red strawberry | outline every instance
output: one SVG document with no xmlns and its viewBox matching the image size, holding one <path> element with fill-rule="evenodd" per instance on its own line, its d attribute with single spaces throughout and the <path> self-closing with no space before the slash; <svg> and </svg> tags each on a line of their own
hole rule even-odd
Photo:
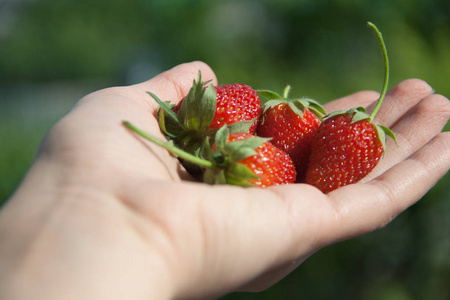
<svg viewBox="0 0 450 300">
<path fill-rule="evenodd" d="M 325 193 L 329 192 L 346 185 L 357 182 L 371 172 L 380 160 L 385 148 L 386 134 L 390 135 L 395 141 L 395 137 L 391 130 L 383 126 L 372 124 L 372 121 L 380 107 L 386 93 L 389 76 L 389 65 L 386 48 L 381 34 L 373 23 L 368 24 L 376 33 L 383 50 L 385 60 L 386 74 L 382 93 L 374 110 L 370 116 L 366 113 L 365 109 L 360 107 L 351 109 L 348 111 L 337 111 L 327 116 L 316 132 L 312 142 L 312 152 L 306 176 L 306 182 L 315 186 Z"/>
<path fill-rule="evenodd" d="M 175 155 L 200 166 L 205 170 L 203 177 L 203 181 L 210 184 L 229 184 L 243 186 L 251 186 L 266 187 L 274 185 L 287 184 L 295 182 L 296 172 L 292 161 L 286 153 L 272 145 L 266 138 L 257 137 L 247 133 L 230 133 L 226 125 L 221 128 L 217 132 L 213 146 L 209 146 L 209 138 L 206 138 L 204 146 L 205 154 L 205 158 L 200 158 L 184 151 L 176 147 L 170 142 L 163 142 L 137 128 L 128 122 L 124 122 L 124 125 L 149 140 L 165 148 Z"/>
<path fill-rule="evenodd" d="M 288 99 L 290 86 L 287 86 L 282 97 L 274 92 L 268 91 L 258 91 L 260 95 L 271 100 L 264 104 L 262 116 L 256 130 L 257 135 L 263 137 L 271 137 L 271 143 L 278 148 L 286 152 L 293 160 L 297 173 L 297 182 L 303 182 L 308 164 L 310 153 L 312 137 L 320 124 L 322 115 L 325 114 L 323 107 L 315 101 L 310 99 Z"/>
<path fill-rule="evenodd" d="M 173 141 L 176 146 L 192 154 L 203 157 L 201 148 L 206 137 L 213 138 L 216 132 L 222 125 L 227 124 L 231 132 L 247 132 L 254 133 L 261 111 L 261 103 L 258 94 L 251 87 L 241 84 L 223 85 L 215 87 L 211 85 L 205 88 L 207 83 L 201 81 L 201 74 L 200 71 L 197 81 L 194 80 L 193 85 L 188 94 L 176 107 L 167 102 L 163 103 L 156 95 L 149 93 L 160 105 L 159 116 L 159 123 L 161 131 L 165 134 L 167 138 Z M 183 164 L 190 173 L 195 176 L 201 173 L 198 166 L 186 162 Z"/>
<path fill-rule="evenodd" d="M 236 83 L 237 84 L 229 84 L 216 86 L 214 87 L 216 94 L 216 104 L 214 116 L 208 127 L 208 130 L 213 130 L 221 128 L 224 124 L 231 125 L 238 122 L 247 121 L 253 121 L 252 125 L 246 132 L 253 134 L 255 133 L 256 125 L 261 113 L 261 102 L 257 92 L 248 85 Z M 184 101 L 184 99 L 173 108 L 173 111 L 177 113 Z"/>
<path fill-rule="evenodd" d="M 356 114 L 362 113 L 360 111 L 354 112 L 349 112 L 339 113 L 329 117 L 320 125 L 312 142 L 312 153 L 310 159 L 310 163 L 306 175 L 306 182 L 317 187 L 322 191 L 326 193 L 345 185 L 357 182 L 368 174 L 379 162 L 383 153 L 384 146 L 383 145 L 385 137 L 369 119 L 365 119 L 354 122 Z"/>
<path fill-rule="evenodd" d="M 241 185 L 245 185 L 249 184 L 254 186 L 265 187 L 273 185 L 287 184 L 295 182 L 296 176 L 295 168 L 291 159 L 285 152 L 272 145 L 267 139 L 258 138 L 248 133 L 231 133 L 227 139 L 226 145 L 219 146 L 217 151 L 224 157 L 230 156 L 232 162 L 224 171 L 227 183 Z M 248 178 L 244 175 L 247 171 L 243 172 L 239 171 L 240 165 L 245 166 L 250 172 Z M 225 139 L 219 136 L 212 148 L 215 149 L 219 139 Z M 251 154 L 252 150 L 256 153 L 246 156 L 248 150 Z M 210 177 L 208 170 L 205 174 L 205 178 Z M 239 156 L 236 156 L 235 152 L 245 157 L 241 159 Z M 218 171 L 212 171 L 213 174 Z M 254 148 L 259 143 L 260 145 Z"/>
</svg>

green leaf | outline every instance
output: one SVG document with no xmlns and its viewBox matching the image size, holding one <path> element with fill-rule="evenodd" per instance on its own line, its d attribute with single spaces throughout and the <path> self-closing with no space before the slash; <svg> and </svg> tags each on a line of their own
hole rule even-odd
<svg viewBox="0 0 450 300">
<path fill-rule="evenodd" d="M 177 136 L 168 131 L 165 125 L 165 114 L 163 110 L 162 110 L 158 112 L 158 121 L 160 129 L 166 136 L 167 137 L 174 138 Z"/>
<path fill-rule="evenodd" d="M 214 116 L 216 105 L 216 95 L 214 87 L 211 85 L 204 89 L 205 83 L 201 82 L 201 74 L 200 71 L 197 81 L 194 80 L 192 87 L 183 102 L 178 113 L 179 118 L 184 127 L 190 130 L 196 130 L 202 132 L 206 131 Z"/>
<path fill-rule="evenodd" d="M 227 180 L 225 174 L 225 170 L 221 169 L 213 168 L 207 168 L 203 175 L 203 182 L 213 185 L 220 184 L 227 184 Z"/>
<path fill-rule="evenodd" d="M 210 142 L 210 138 L 208 137 L 206 137 L 204 141 L 200 152 L 206 160 L 213 161 L 213 153 L 212 148 Z"/>
<path fill-rule="evenodd" d="M 395 136 L 394 132 L 390 129 L 389 128 L 382 125 L 376 125 L 380 127 L 381 127 L 384 132 L 395 141 L 395 142 L 398 147 L 398 143 Z"/>
<path fill-rule="evenodd" d="M 255 174 L 246 166 L 242 164 L 238 163 L 232 163 L 225 173 L 226 179 L 227 184 L 237 185 L 239 186 L 248 187 L 255 186 L 249 182 L 252 179 L 260 179 L 260 177 Z"/>
<path fill-rule="evenodd" d="M 266 102 L 265 102 L 263 106 L 263 114 L 270 108 L 275 107 L 277 105 L 286 102 L 283 100 L 270 100 Z"/>
<path fill-rule="evenodd" d="M 217 101 L 217 97 L 214 86 L 213 85 L 209 85 L 203 92 L 203 96 L 201 100 L 200 110 L 197 113 L 201 116 L 200 120 L 200 124 L 199 128 L 203 128 L 207 129 L 209 126 L 214 117 Z"/>
<path fill-rule="evenodd" d="M 382 144 L 383 151 L 383 155 L 384 154 L 386 147 L 386 139 L 384 130 L 379 126 L 377 125 L 375 125 L 375 128 L 377 132 L 378 136 L 379 139 Z"/>
<path fill-rule="evenodd" d="M 392 138 L 398 147 L 398 144 L 394 133 L 387 127 L 380 125 L 375 125 L 375 127 L 379 136 L 380 140 L 382 143 L 384 152 L 386 145 L 386 135 Z"/>
<path fill-rule="evenodd" d="M 325 109 L 324 108 L 320 103 L 315 100 L 308 98 L 304 98 L 300 100 L 302 101 L 306 101 L 308 104 L 307 108 L 312 111 L 320 118 L 322 118 L 326 113 Z"/>
<path fill-rule="evenodd" d="M 387 127 L 380 125 L 374 125 L 378 135 L 383 147 L 383 154 L 384 154 L 386 147 L 386 135 L 392 138 L 398 146 L 398 144 L 394 133 Z"/>
<path fill-rule="evenodd" d="M 289 107 L 290 107 L 293 112 L 298 115 L 303 119 L 303 114 L 304 110 L 307 105 L 307 103 L 305 107 L 305 103 L 298 99 L 295 100 L 287 102 Z"/>
<path fill-rule="evenodd" d="M 224 148 L 227 142 L 229 135 L 229 131 L 227 126 L 226 124 L 220 128 L 216 133 L 215 135 L 215 139 L 216 149 L 219 151 L 223 151 Z"/>
<path fill-rule="evenodd" d="M 259 137 L 253 136 L 255 137 L 248 138 L 244 140 L 234 141 L 229 143 L 224 146 L 224 154 L 230 156 L 230 161 L 234 162 L 239 161 L 250 156 L 257 154 L 255 149 L 264 143 L 270 140 L 270 138 L 265 138 Z"/>
<path fill-rule="evenodd" d="M 227 144 L 231 146 L 226 146 L 225 151 L 226 154 L 229 158 L 231 162 L 235 162 L 257 154 L 257 153 L 254 149 L 254 148 L 243 146 L 243 142 L 242 144 L 240 140 L 239 142 Z"/>
<path fill-rule="evenodd" d="M 278 94 L 272 91 L 268 90 L 257 90 L 257 93 L 261 96 L 259 97 L 263 97 L 269 100 L 283 100 L 283 98 Z"/>
<path fill-rule="evenodd" d="M 367 113 L 365 109 L 366 108 L 361 107 L 357 107 L 352 109 L 354 114 L 352 118 L 352 124 L 362 120 L 369 119 L 370 117 Z"/>
<path fill-rule="evenodd" d="M 168 104 L 167 106 L 167 102 L 163 102 L 154 94 L 150 92 L 147 92 L 159 105 L 161 109 L 163 109 L 166 114 L 179 123 L 179 120 L 176 114 L 172 111 L 171 106 L 170 108 Z"/>
<path fill-rule="evenodd" d="M 338 115 L 343 115 L 348 113 L 348 111 L 342 110 L 336 110 L 338 111 L 334 111 L 324 116 L 323 120 L 328 119 L 334 117 Z"/>
<path fill-rule="evenodd" d="M 228 125 L 229 132 L 232 133 L 243 133 L 248 132 L 251 127 L 257 119 L 258 118 L 254 118 L 254 119 L 247 121 L 242 121 L 231 124 Z"/>
</svg>

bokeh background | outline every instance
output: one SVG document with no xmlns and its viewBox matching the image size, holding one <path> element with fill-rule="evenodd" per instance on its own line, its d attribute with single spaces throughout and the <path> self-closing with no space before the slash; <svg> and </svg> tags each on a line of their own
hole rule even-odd
<svg viewBox="0 0 450 300">
<path fill-rule="evenodd" d="M 356 91 L 368 89 L 380 90 L 383 79 L 383 60 L 375 37 L 366 25 L 366 21 L 373 21 L 383 33 L 391 60 L 391 87 L 404 79 L 416 77 L 426 80 L 441 94 L 450 97 L 450 0 L 291 0 L 266 1 L 112 0 L 0 0 L 0 205 L 7 200 L 24 175 L 42 138 L 51 126 L 68 111 L 75 102 L 87 93 L 112 85 L 126 85 L 143 81 L 177 64 L 194 60 L 206 61 L 215 71 L 220 83 L 246 83 L 253 87 L 281 91 L 288 82 L 293 86 L 292 95 L 311 97 L 323 103 Z M 261 293 L 235 293 L 222 299 L 365 299 L 369 300 L 450 299 L 450 178 L 447 174 L 423 199 L 382 230 L 326 248 L 312 257 L 279 284 Z"/>
</svg>

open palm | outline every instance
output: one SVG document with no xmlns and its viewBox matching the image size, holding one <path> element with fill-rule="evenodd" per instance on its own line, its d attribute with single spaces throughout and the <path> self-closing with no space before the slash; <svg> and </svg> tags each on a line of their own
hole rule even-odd
<svg viewBox="0 0 450 300">
<path fill-rule="evenodd" d="M 237 289 L 261 290 L 275 283 L 319 249 L 334 242 L 364 234 L 386 225 L 396 216 L 423 196 L 450 168 L 450 134 L 440 132 L 450 117 L 450 102 L 442 96 L 436 95 L 426 83 L 415 79 L 404 81 L 389 92 L 375 121 L 392 129 L 398 138 L 398 148 L 392 141 L 388 142 L 386 155 L 372 173 L 359 183 L 347 186 L 325 195 L 315 188 L 304 183 L 266 188 L 244 188 L 232 186 L 211 186 L 193 181 L 166 150 L 144 140 L 123 126 L 122 121 L 127 120 L 153 135 L 162 138 L 155 115 L 157 104 L 145 93 L 150 90 L 164 100 L 172 99 L 175 103 L 185 96 L 200 69 L 205 80 L 216 82 L 215 74 L 201 61 L 178 66 L 146 82 L 134 86 L 109 88 L 86 96 L 52 129 L 42 144 L 35 162 L 21 186 L 0 215 L 0 224 L 9 224 L 9 231 L 19 230 L 29 233 L 17 247 L 25 244 L 30 234 L 34 237 L 30 247 L 21 250 L 26 257 L 22 272 L 35 280 L 23 293 L 37 299 L 52 299 L 58 295 L 71 295 L 78 299 L 157 299 L 214 297 Z M 324 106 L 328 112 L 358 106 L 371 107 L 378 97 L 376 92 L 364 91 L 334 101 Z M 28 224 L 14 225 L 18 215 L 22 215 L 26 206 L 28 212 Z M 13 258 L 19 259 L 15 251 L 0 247 L 0 251 L 10 251 Z M 54 283 L 47 289 L 42 288 L 48 280 Z M 1 231 L 2 240 L 13 237 Z"/>
</svg>

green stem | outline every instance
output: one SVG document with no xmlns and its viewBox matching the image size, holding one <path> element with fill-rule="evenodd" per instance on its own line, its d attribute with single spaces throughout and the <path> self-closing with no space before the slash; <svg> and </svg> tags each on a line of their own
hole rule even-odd
<svg viewBox="0 0 450 300">
<path fill-rule="evenodd" d="M 381 46 L 385 63 L 385 75 L 383 87 L 381 94 L 378 100 L 375 108 L 370 116 L 369 120 L 371 123 L 380 108 L 387 91 L 389 78 L 389 61 L 386 46 L 383 39 L 381 32 L 378 29 L 373 23 L 369 22 L 367 22 L 370 28 L 375 32 Z"/>
<path fill-rule="evenodd" d="M 169 143 L 160 140 L 141 130 L 127 121 L 123 121 L 123 124 L 130 129 L 141 136 L 162 147 L 166 149 L 170 152 L 176 156 L 205 168 L 209 168 L 215 166 L 212 162 L 202 159 L 196 156 L 190 154 L 176 147 Z"/>
<path fill-rule="evenodd" d="M 289 85 L 287 85 L 284 90 L 283 95 L 283 99 L 286 100 L 288 99 L 291 88 L 291 86 Z"/>
</svg>

